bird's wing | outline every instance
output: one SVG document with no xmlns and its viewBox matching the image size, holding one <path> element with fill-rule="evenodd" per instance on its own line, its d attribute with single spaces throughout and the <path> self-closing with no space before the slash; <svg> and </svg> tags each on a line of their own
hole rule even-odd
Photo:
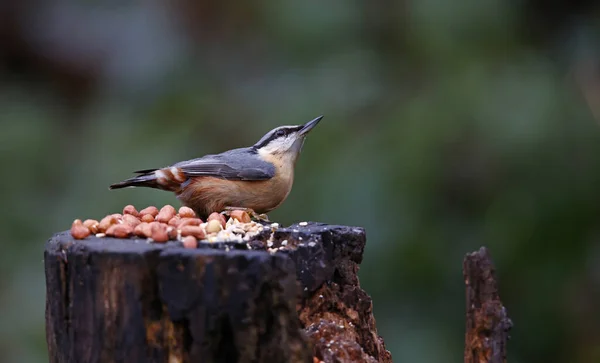
<svg viewBox="0 0 600 363">
<path fill-rule="evenodd" d="M 243 149 L 236 149 L 221 154 L 213 155 L 208 155 L 201 158 L 186 161 L 178 163 L 172 166 L 179 168 L 187 177 L 202 176 L 208 176 L 231 180 L 244 180 L 248 181 L 257 180 L 267 180 L 271 178 L 275 175 L 275 168 L 271 163 L 261 160 L 258 155 L 249 150 Z"/>
</svg>

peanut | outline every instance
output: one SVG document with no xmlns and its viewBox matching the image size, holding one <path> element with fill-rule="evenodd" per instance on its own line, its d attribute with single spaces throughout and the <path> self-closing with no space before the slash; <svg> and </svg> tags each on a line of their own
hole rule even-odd
<svg viewBox="0 0 600 363">
<path fill-rule="evenodd" d="M 132 205 L 128 205 L 124 207 L 123 211 L 123 215 L 131 215 L 135 217 L 139 217 L 139 213 L 136 208 Z"/>
<path fill-rule="evenodd" d="M 139 237 L 143 237 L 150 238 L 152 234 L 151 227 L 150 223 L 143 222 L 136 226 L 134 230 L 134 234 Z"/>
<path fill-rule="evenodd" d="M 140 217 L 141 216 L 148 214 L 152 216 L 152 217 L 156 217 L 159 213 L 158 209 L 154 206 L 150 206 L 146 208 L 141 210 L 139 213 Z"/>
<path fill-rule="evenodd" d="M 127 224 L 135 228 L 135 227 L 141 223 L 141 221 L 137 218 L 134 216 L 130 214 L 124 214 L 122 218 L 124 224 Z"/>
<path fill-rule="evenodd" d="M 118 224 L 118 219 L 113 215 L 109 215 L 105 217 L 99 222 L 98 228 L 98 232 L 103 233 L 105 233 L 109 227 L 115 224 Z"/>
<path fill-rule="evenodd" d="M 117 238 L 127 238 L 133 233 L 134 229 L 135 228 L 126 223 L 122 223 L 124 224 L 117 224 L 110 226 L 110 228 L 106 231 L 106 235 L 109 236 Z"/>
<path fill-rule="evenodd" d="M 220 223 L 223 229 L 226 228 L 226 221 L 225 216 L 219 213 L 215 212 L 211 213 L 213 214 L 210 214 L 207 220 L 207 222 L 210 222 L 212 220 L 218 220 Z"/>
<path fill-rule="evenodd" d="M 170 219 L 174 217 L 176 215 L 176 211 L 175 208 L 170 205 L 165 205 L 160 211 L 156 217 L 154 218 L 158 221 L 164 223 L 168 223 Z"/>
<path fill-rule="evenodd" d="M 185 248 L 194 249 L 198 247 L 198 243 L 197 239 L 193 236 L 190 235 L 183 238 L 183 245 Z"/>
<path fill-rule="evenodd" d="M 84 239 L 90 235 L 91 233 L 89 229 L 83 225 L 82 221 L 79 219 L 75 219 L 72 224 L 71 231 L 70 231 L 73 238 L 78 239 Z"/>
<path fill-rule="evenodd" d="M 181 228 L 180 230 L 183 237 L 192 236 L 196 237 L 198 239 L 204 239 L 206 234 L 203 228 L 199 226 L 189 226 L 189 225 Z"/>
<path fill-rule="evenodd" d="M 247 223 L 251 222 L 250 215 L 249 217 L 248 213 L 242 210 L 232 210 L 230 214 L 231 218 L 237 219 L 238 221 L 243 223 Z"/>
<path fill-rule="evenodd" d="M 177 227 L 180 228 L 184 227 L 185 226 L 198 226 L 203 223 L 201 219 L 197 218 L 182 218 L 179 222 Z"/>
<path fill-rule="evenodd" d="M 98 227 L 99 223 L 97 220 L 89 219 L 88 219 L 83 222 L 83 226 L 84 226 L 89 229 L 92 234 L 94 234 L 98 233 Z"/>
<path fill-rule="evenodd" d="M 141 215 L 141 221 L 144 222 L 149 223 L 154 221 L 154 216 L 151 214 L 143 214 L 145 215 Z"/>
<path fill-rule="evenodd" d="M 169 236 L 167 230 L 167 225 L 159 223 L 160 222 L 153 222 L 149 225 L 151 225 L 151 236 L 150 238 L 156 242 L 161 243 L 167 242 L 169 240 Z"/>
<path fill-rule="evenodd" d="M 215 233 L 219 232 L 222 228 L 221 222 L 219 220 L 215 219 L 213 219 L 208 222 L 206 226 L 206 232 L 210 234 L 211 233 Z"/>
<path fill-rule="evenodd" d="M 176 215 L 168 221 L 168 225 L 173 227 L 177 227 L 179 224 L 181 219 L 180 217 Z"/>
<path fill-rule="evenodd" d="M 196 215 L 194 211 L 191 208 L 184 206 L 179 209 L 179 216 L 182 218 L 192 218 L 196 217 Z"/>
</svg>

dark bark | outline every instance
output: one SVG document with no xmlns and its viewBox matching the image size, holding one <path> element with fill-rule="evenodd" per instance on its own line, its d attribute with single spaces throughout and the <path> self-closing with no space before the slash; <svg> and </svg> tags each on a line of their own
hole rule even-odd
<svg viewBox="0 0 600 363">
<path fill-rule="evenodd" d="M 495 269 L 486 248 L 482 247 L 479 251 L 466 255 L 463 264 L 463 271 L 466 287 L 466 326 L 464 363 L 506 363 L 507 343 L 512 323 L 508 316 L 505 308 L 499 298 L 497 281 L 495 275 Z"/>
<path fill-rule="evenodd" d="M 391 358 L 376 330 L 370 297 L 359 287 L 357 273 L 365 244 L 364 229 L 311 223 L 306 226 L 295 225 L 276 230 L 271 237 L 270 229 L 247 244 L 229 243 L 203 244 L 196 250 L 183 249 L 178 243 L 150 244 L 138 239 L 121 240 L 91 237 L 81 241 L 73 240 L 67 232 L 57 234 L 47 243 L 45 254 L 47 289 L 46 315 L 48 351 L 52 362 L 313 362 L 313 355 L 326 362 L 391 362 Z"/>
<path fill-rule="evenodd" d="M 296 283 L 293 263 L 283 255 L 279 256 L 257 251 L 230 251 L 207 249 L 188 250 L 170 245 L 151 245 L 141 240 L 119 240 L 91 238 L 73 242 L 68 234 L 60 234 L 48 243 L 46 254 L 47 292 L 47 338 L 51 362 L 302 362 L 312 362 L 312 356 L 308 343 L 302 334 L 295 310 Z"/>
<path fill-rule="evenodd" d="M 315 356 L 326 362 L 392 362 L 391 354 L 386 349 L 382 338 L 378 335 L 373 314 L 372 300 L 360 287 L 357 274 L 366 242 L 365 230 L 361 228 L 312 223 L 305 227 L 293 225 L 288 228 L 278 230 L 273 236 L 274 246 L 278 246 L 282 241 L 287 240 L 287 245 L 298 246 L 287 251 L 296 266 L 298 278 L 302 287 L 298 308 L 298 314 L 307 334 L 314 345 Z"/>
</svg>

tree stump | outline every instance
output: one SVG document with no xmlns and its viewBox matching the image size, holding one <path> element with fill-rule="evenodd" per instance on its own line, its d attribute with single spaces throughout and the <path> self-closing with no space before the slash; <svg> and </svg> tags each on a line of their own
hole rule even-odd
<svg viewBox="0 0 600 363">
<path fill-rule="evenodd" d="M 499 297 L 498 288 L 495 274 L 495 270 L 487 249 L 483 247 L 478 251 L 466 255 L 463 264 L 463 271 L 466 287 L 466 329 L 464 359 L 464 363 L 506 363 L 506 348 L 510 330 L 512 326 L 512 322 L 508 317 L 506 310 Z"/>
<path fill-rule="evenodd" d="M 84 240 L 74 240 L 67 231 L 57 234 L 46 243 L 45 256 L 47 294 L 46 307 L 46 332 L 50 362 L 289 362 L 313 362 L 315 358 L 328 362 L 391 362 L 391 358 L 376 330 L 370 297 L 359 287 L 357 273 L 366 241 L 364 229 L 313 223 L 267 230 L 247 244 L 233 242 L 201 243 L 198 249 L 184 249 L 180 243 L 150 244 L 142 239 L 122 239 L 89 237 Z"/>
</svg>

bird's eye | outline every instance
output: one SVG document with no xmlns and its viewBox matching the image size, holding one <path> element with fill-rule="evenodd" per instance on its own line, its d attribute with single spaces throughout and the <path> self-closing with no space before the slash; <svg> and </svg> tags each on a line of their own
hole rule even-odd
<svg viewBox="0 0 600 363">
<path fill-rule="evenodd" d="M 276 136 L 279 137 L 285 136 L 286 133 L 285 130 L 281 129 L 276 132 Z"/>
</svg>

